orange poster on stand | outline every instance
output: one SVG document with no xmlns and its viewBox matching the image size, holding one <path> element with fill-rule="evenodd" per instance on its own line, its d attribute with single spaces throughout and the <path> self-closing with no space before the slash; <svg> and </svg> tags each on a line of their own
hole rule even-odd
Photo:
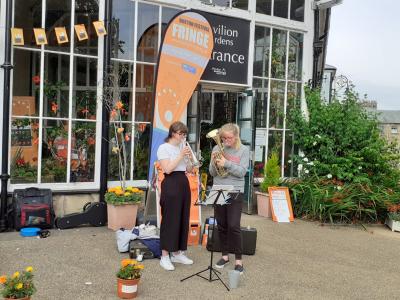
<svg viewBox="0 0 400 300">
<path fill-rule="evenodd" d="M 289 222 L 294 221 L 294 217 L 291 202 L 289 191 L 287 187 L 269 187 L 268 190 L 270 204 L 272 216 L 273 221 L 278 222 Z"/>
</svg>

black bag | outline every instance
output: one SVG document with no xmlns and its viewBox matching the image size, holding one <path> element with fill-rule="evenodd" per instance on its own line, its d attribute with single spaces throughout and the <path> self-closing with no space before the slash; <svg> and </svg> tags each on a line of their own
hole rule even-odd
<svg viewBox="0 0 400 300">
<path fill-rule="evenodd" d="M 26 189 L 20 189 L 14 190 L 13 197 L 13 204 L 14 226 L 17 231 L 24 227 L 38 227 L 42 229 L 46 229 L 53 228 L 54 224 L 54 213 L 52 197 L 52 191 L 49 189 L 28 188 Z"/>
<path fill-rule="evenodd" d="M 138 239 L 134 239 L 136 240 L 131 240 L 129 243 L 129 257 L 135 259 L 137 258 L 137 253 L 139 253 L 143 254 L 143 259 L 151 259 L 155 257 L 153 252 L 145 245 L 144 245 L 142 241 Z"/>
<path fill-rule="evenodd" d="M 242 254 L 247 255 L 253 255 L 255 254 L 256 246 L 257 234 L 257 230 L 254 228 L 241 227 L 242 241 Z M 221 252 L 221 246 L 218 231 L 218 227 L 216 224 L 215 228 L 216 233 L 214 237 L 214 240 L 212 240 L 213 231 L 212 229 L 212 225 L 209 225 L 208 234 L 207 246 L 207 250 L 217 252 Z M 212 242 L 212 241 L 214 242 L 214 247 Z"/>
</svg>

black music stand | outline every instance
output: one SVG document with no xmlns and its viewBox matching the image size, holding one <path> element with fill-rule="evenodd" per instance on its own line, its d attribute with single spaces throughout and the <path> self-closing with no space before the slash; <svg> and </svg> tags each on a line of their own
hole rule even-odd
<svg viewBox="0 0 400 300">
<path fill-rule="evenodd" d="M 232 190 L 226 190 L 221 189 L 217 190 L 213 190 L 217 192 L 217 194 L 214 201 L 212 205 L 213 206 L 214 216 L 213 215 L 214 221 L 212 225 L 212 234 L 211 241 L 212 245 L 210 259 L 210 263 L 208 267 L 196 273 L 182 279 L 181 278 L 181 282 L 195 276 L 198 276 L 210 282 L 216 281 L 219 280 L 225 286 L 228 291 L 231 291 L 228 287 L 220 277 L 221 272 L 220 272 L 213 267 L 213 255 L 214 249 L 215 243 L 214 245 L 215 225 L 216 220 L 215 217 L 216 213 L 215 212 L 215 208 L 217 204 L 219 198 L 223 193 L 232 192 Z M 199 274 L 209 270 L 209 278 L 207 278 Z M 206 205 L 208 204 L 199 203 L 196 205 Z M 213 278 L 213 274 L 218 278 Z M 224 204 L 229 206 L 229 203 Z"/>
</svg>

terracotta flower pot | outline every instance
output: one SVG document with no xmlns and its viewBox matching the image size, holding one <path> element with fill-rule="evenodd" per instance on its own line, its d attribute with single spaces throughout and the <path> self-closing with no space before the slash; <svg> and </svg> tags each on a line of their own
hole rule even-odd
<svg viewBox="0 0 400 300">
<path fill-rule="evenodd" d="M 115 231 L 121 229 L 119 228 L 131 229 L 135 226 L 137 214 L 138 206 L 137 204 L 133 204 L 117 205 L 107 204 L 108 226 L 111 229 Z"/>
<path fill-rule="evenodd" d="M 137 290 L 139 282 L 140 279 L 123 279 L 117 278 L 117 289 L 118 297 L 122 299 L 132 299 L 136 297 L 137 295 Z"/>
</svg>

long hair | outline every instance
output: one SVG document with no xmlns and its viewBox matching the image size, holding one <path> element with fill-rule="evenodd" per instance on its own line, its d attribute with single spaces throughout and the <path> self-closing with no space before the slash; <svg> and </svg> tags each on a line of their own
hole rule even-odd
<svg viewBox="0 0 400 300">
<path fill-rule="evenodd" d="M 236 142 L 234 146 L 234 148 L 239 149 L 242 143 L 241 144 L 240 135 L 240 130 L 239 126 L 233 123 L 228 123 L 224 125 L 219 129 L 219 134 L 222 135 L 226 132 L 230 132 L 231 133 L 235 136 L 236 140 Z"/>
<path fill-rule="evenodd" d="M 177 122 L 172 123 L 169 128 L 169 132 L 167 137 L 166 137 L 164 141 L 167 142 L 172 138 L 173 133 L 174 133 L 180 132 L 188 134 L 188 130 L 187 126 L 183 123 L 179 121 L 175 121 Z"/>
</svg>

